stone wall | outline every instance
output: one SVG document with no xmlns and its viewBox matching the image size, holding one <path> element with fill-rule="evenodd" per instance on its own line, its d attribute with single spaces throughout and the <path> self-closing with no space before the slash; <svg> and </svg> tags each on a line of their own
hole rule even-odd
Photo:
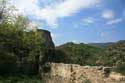
<svg viewBox="0 0 125 83">
<path fill-rule="evenodd" d="M 125 83 L 125 77 L 120 74 L 119 74 L 112 72 L 111 73 L 111 68 L 109 67 L 103 67 L 99 66 L 101 67 L 95 66 L 92 67 L 88 66 L 82 66 L 74 64 L 70 64 L 56 63 L 47 63 L 43 68 L 43 72 L 45 73 L 41 73 L 42 78 L 44 79 L 46 83 Z"/>
</svg>

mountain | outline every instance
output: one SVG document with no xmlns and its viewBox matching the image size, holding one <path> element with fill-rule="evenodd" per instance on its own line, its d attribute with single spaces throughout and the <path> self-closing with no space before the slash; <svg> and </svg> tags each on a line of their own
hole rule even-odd
<svg viewBox="0 0 125 83">
<path fill-rule="evenodd" d="M 71 59 L 72 63 L 76 64 L 85 65 L 95 65 L 99 55 L 101 54 L 99 53 L 103 53 L 103 49 L 102 49 L 98 47 L 93 46 L 86 44 L 82 43 L 78 44 L 72 43 L 74 42 L 70 42 L 65 44 L 64 44 L 60 46 L 56 47 L 56 49 L 61 50 L 63 52 Z"/>
<path fill-rule="evenodd" d="M 57 47 L 56 46 L 56 50 L 60 50 L 61 51 L 65 53 L 63 54 L 67 54 L 65 55 L 69 57 L 67 58 L 71 60 L 71 64 L 72 63 L 83 65 L 112 65 L 116 63 L 117 61 L 121 60 L 121 62 L 125 62 L 125 57 L 124 59 L 125 53 L 124 54 L 125 48 L 125 40 L 122 40 L 117 42 L 103 43 L 97 43 L 83 44 L 85 43 L 76 44 L 72 42 L 70 42 L 66 43 Z"/>
<path fill-rule="evenodd" d="M 114 42 L 111 42 L 107 43 L 91 43 L 87 44 L 89 45 L 97 47 L 104 48 L 114 45 L 112 44 L 116 44 Z"/>
<path fill-rule="evenodd" d="M 120 64 L 124 62 L 125 62 L 125 41 L 124 40 L 120 40 L 122 41 L 119 41 L 111 46 L 110 46 L 105 49 L 105 53 L 102 57 L 101 55 L 100 62 L 102 62 L 106 65 L 118 65 L 120 62 Z"/>
<path fill-rule="evenodd" d="M 125 40 L 119 40 L 121 41 L 117 41 L 123 43 L 125 44 Z"/>
<path fill-rule="evenodd" d="M 106 48 L 111 46 L 117 43 L 117 42 L 105 42 L 107 43 L 91 43 L 87 44 L 89 45 L 102 48 Z M 118 41 L 118 42 L 122 42 L 125 43 L 125 40 L 122 40 Z"/>
</svg>

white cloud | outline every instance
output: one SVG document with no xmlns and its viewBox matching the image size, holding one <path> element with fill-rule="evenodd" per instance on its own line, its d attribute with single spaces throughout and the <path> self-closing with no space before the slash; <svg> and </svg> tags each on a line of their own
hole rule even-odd
<svg viewBox="0 0 125 83">
<path fill-rule="evenodd" d="M 123 19 L 119 18 L 117 19 L 109 20 L 106 24 L 110 25 L 119 23 L 123 21 Z"/>
<path fill-rule="evenodd" d="M 37 0 L 18 0 L 18 1 L 17 0 L 11 0 L 11 2 L 10 2 L 11 4 L 14 5 L 17 9 L 25 11 L 25 8 L 27 9 L 28 8 L 29 9 L 33 8 L 34 6 L 36 6 L 35 4 L 36 4 Z M 32 7 L 31 6 L 32 6 Z M 31 8 L 30 7 L 31 7 Z"/>
<path fill-rule="evenodd" d="M 26 12 L 32 11 L 32 12 L 29 13 L 33 13 L 33 11 L 35 12 L 34 10 L 38 10 L 40 8 L 36 5 L 38 0 L 17 0 L 19 1 L 15 0 L 11 0 L 11 2 L 10 3 L 16 7 L 18 11 L 17 10 L 18 13 L 16 14 L 21 14 L 26 15 L 28 13 Z"/>
<path fill-rule="evenodd" d="M 114 18 L 114 14 L 113 10 L 104 10 L 102 13 L 102 18 L 109 19 L 113 19 Z"/>
<path fill-rule="evenodd" d="M 85 18 L 81 21 L 85 24 L 91 24 L 95 23 L 95 18 L 91 17 L 87 17 L 89 18 Z"/>
<path fill-rule="evenodd" d="M 77 40 L 72 40 L 71 42 L 78 44 L 81 42 Z"/>
<path fill-rule="evenodd" d="M 55 34 L 51 32 L 52 39 L 55 39 L 56 37 L 56 35 Z"/>
<path fill-rule="evenodd" d="M 115 18 L 115 14 L 113 10 L 106 10 L 102 12 L 102 18 L 108 19 L 107 20 L 106 24 L 109 25 L 111 25 L 119 23 L 123 21 L 123 19 L 121 18 Z"/>
<path fill-rule="evenodd" d="M 104 38 L 104 37 L 108 37 L 111 33 L 107 32 L 102 32 L 101 31 L 100 36 Z"/>
<path fill-rule="evenodd" d="M 105 40 L 110 41 L 112 39 L 113 35 L 114 33 L 115 35 L 115 31 L 106 31 L 104 32 L 100 32 L 100 37 L 104 39 Z"/>
<path fill-rule="evenodd" d="M 60 37 L 60 35 L 56 33 L 51 32 L 52 39 L 55 40 Z"/>
<path fill-rule="evenodd" d="M 28 30 L 32 30 L 37 28 L 39 25 L 38 23 L 34 22 L 30 22 L 27 28 Z"/>
<path fill-rule="evenodd" d="M 54 27 L 58 26 L 58 19 L 65 17 L 70 16 L 74 14 L 79 12 L 79 10 L 86 8 L 94 7 L 95 5 L 96 4 L 100 2 L 102 0 L 64 0 L 60 2 L 50 6 L 47 6 L 43 8 L 38 8 L 40 7 L 36 5 L 36 4 L 38 0 L 17 0 L 19 1 L 15 0 L 12 0 L 13 4 L 20 10 L 29 12 L 28 13 L 28 14 L 32 14 L 34 16 L 38 17 L 40 19 L 45 20 L 48 24 L 49 25 Z"/>
</svg>

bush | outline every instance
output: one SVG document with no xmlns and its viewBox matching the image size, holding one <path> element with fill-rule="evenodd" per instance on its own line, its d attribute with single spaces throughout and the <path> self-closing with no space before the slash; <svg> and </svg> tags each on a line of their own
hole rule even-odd
<svg viewBox="0 0 125 83">
<path fill-rule="evenodd" d="M 16 75 L 16 76 L 2 77 L 0 77 L 0 83 L 45 83 L 43 81 L 36 76 L 34 77 L 35 76 L 31 77 L 24 75 Z"/>
<path fill-rule="evenodd" d="M 0 74 L 4 74 L 8 73 L 6 74 L 13 73 L 17 70 L 15 70 L 16 66 L 16 62 L 15 64 L 16 60 L 16 57 L 12 54 L 8 53 L 4 53 L 0 52 Z"/>
<path fill-rule="evenodd" d="M 125 75 L 125 62 L 120 62 L 122 63 L 119 62 L 116 67 L 115 71 L 124 75 Z"/>
</svg>

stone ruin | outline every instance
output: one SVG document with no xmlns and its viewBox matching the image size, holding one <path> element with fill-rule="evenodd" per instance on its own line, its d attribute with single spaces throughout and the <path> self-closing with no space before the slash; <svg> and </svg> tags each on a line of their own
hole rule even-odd
<svg viewBox="0 0 125 83">
<path fill-rule="evenodd" d="M 70 64 L 56 63 L 47 63 L 47 64 L 43 66 L 41 73 L 41 75 L 43 79 L 45 82 L 46 83 L 125 83 L 125 76 L 122 76 L 122 75 L 118 73 L 112 72 L 112 68 L 111 67 L 95 66 L 82 66 L 74 64 Z"/>
</svg>

